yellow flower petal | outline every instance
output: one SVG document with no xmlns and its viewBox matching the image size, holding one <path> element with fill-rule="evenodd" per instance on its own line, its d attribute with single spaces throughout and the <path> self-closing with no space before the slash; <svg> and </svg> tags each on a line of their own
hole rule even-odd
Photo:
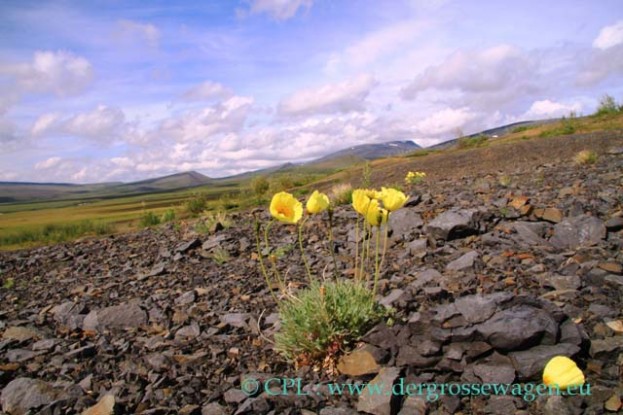
<svg viewBox="0 0 623 415">
<path fill-rule="evenodd" d="M 306 205 L 306 209 L 308 213 L 312 214 L 316 214 L 321 212 L 325 210 L 329 207 L 330 202 L 328 196 L 315 190 L 309 198 Z"/>
<path fill-rule="evenodd" d="M 365 216 L 367 214 L 371 199 L 367 194 L 367 191 L 364 189 L 355 189 L 352 194 L 352 205 L 356 212 L 360 214 Z"/>
<path fill-rule="evenodd" d="M 270 208 L 270 212 L 273 217 L 282 222 L 290 224 L 296 224 L 302 217 L 303 210 L 302 203 L 297 200 L 292 194 L 285 192 L 279 192 L 274 195 L 271 201 Z"/>
<path fill-rule="evenodd" d="M 583 373 L 577 366 L 575 362 L 567 357 L 563 356 L 556 356 L 550 360 L 544 368 L 543 377 L 543 383 L 549 386 L 557 385 L 561 389 L 565 389 L 571 386 L 579 386 L 585 383 L 585 379 Z"/>
<path fill-rule="evenodd" d="M 372 199 L 369 205 L 368 210 L 365 216 L 369 224 L 373 226 L 379 226 L 387 222 L 389 212 L 385 209 L 381 208 L 378 201 L 376 199 Z"/>
<path fill-rule="evenodd" d="M 403 207 L 407 200 L 407 196 L 402 192 L 392 188 L 385 188 L 383 187 L 381 192 L 382 194 L 381 200 L 382 198 L 384 208 L 391 212 Z"/>
</svg>

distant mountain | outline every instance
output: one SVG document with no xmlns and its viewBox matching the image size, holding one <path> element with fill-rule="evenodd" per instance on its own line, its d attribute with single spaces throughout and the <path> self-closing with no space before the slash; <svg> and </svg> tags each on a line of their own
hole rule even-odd
<svg viewBox="0 0 623 415">
<path fill-rule="evenodd" d="M 385 157 L 397 155 L 414 151 L 421 148 L 421 147 L 412 141 L 391 141 L 391 142 L 372 144 L 366 144 L 354 146 L 335 152 L 311 162 L 309 164 L 320 163 L 346 157 L 354 157 L 366 160 L 372 160 Z"/>
<path fill-rule="evenodd" d="M 191 171 L 130 183 L 122 183 L 118 182 L 90 184 L 44 183 L 20 182 L 0 182 L 0 203 L 5 203 L 46 200 L 98 197 L 104 197 L 121 194 L 126 195 L 175 190 L 199 186 L 209 183 L 214 180 L 195 171 Z"/>
<path fill-rule="evenodd" d="M 486 130 L 466 136 L 464 138 L 471 138 L 484 135 L 494 138 L 497 136 L 501 136 L 512 132 L 513 129 L 524 126 L 529 127 L 541 125 L 558 121 L 558 119 L 554 119 L 550 120 L 526 121 L 517 122 Z M 459 138 L 455 138 L 426 148 L 429 149 L 436 150 L 449 148 L 458 142 Z"/>
</svg>

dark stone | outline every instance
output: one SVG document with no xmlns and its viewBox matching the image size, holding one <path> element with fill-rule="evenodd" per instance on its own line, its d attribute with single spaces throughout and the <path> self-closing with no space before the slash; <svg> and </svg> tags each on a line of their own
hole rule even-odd
<svg viewBox="0 0 623 415">
<path fill-rule="evenodd" d="M 508 353 L 521 380 L 535 379 L 542 374 L 543 369 L 548 361 L 555 356 L 560 355 L 571 357 L 577 354 L 581 350 L 578 346 L 567 343 L 559 343 L 561 344 L 547 346 L 543 345 L 534 347 L 528 350 Z"/>
</svg>

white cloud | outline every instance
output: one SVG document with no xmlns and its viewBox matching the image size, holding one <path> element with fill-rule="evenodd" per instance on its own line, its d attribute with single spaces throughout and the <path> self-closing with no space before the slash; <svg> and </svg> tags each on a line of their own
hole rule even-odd
<svg viewBox="0 0 623 415">
<path fill-rule="evenodd" d="M 623 19 L 614 24 L 606 27 L 602 28 L 598 36 L 594 39 L 593 43 L 593 47 L 604 50 L 623 43 Z"/>
<path fill-rule="evenodd" d="M 326 113 L 347 113 L 353 111 L 360 111 L 364 109 L 364 101 L 372 89 L 377 83 L 371 75 L 365 74 L 344 82 L 333 84 L 328 84 L 315 88 L 310 88 L 301 90 L 282 100 L 279 104 L 278 112 L 284 115 L 304 115 Z"/>
<path fill-rule="evenodd" d="M 341 67 L 351 67 L 358 68 L 365 67 L 371 64 L 393 52 L 399 51 L 403 54 L 406 47 L 411 44 L 420 32 L 426 27 L 426 23 L 422 21 L 414 21 L 410 20 L 397 23 L 383 28 L 368 34 L 342 51 L 331 55 L 324 68 L 325 72 L 332 74 L 338 73 Z"/>
<path fill-rule="evenodd" d="M 249 12 L 252 14 L 258 14 L 265 13 L 277 20 L 286 20 L 292 18 L 297 12 L 301 8 L 309 9 L 313 4 L 314 0 L 249 0 L 250 6 Z M 243 14 L 243 10 L 239 10 L 239 14 Z"/>
<path fill-rule="evenodd" d="M 187 142 L 199 140 L 205 140 L 217 134 L 225 134 L 239 131 L 243 128 L 254 102 L 252 98 L 248 97 L 233 96 L 225 101 L 212 105 L 199 110 L 188 111 L 178 118 L 170 118 L 163 121 L 160 125 L 156 134 L 167 138 L 171 138 L 178 142 Z"/>
<path fill-rule="evenodd" d="M 535 101 L 524 115 L 523 119 L 533 119 L 554 118 L 564 116 L 568 116 L 571 112 L 580 113 L 582 109 L 582 105 L 579 103 L 566 104 L 553 101 L 547 99 L 545 100 Z"/>
<path fill-rule="evenodd" d="M 577 83 L 582 86 L 593 86 L 612 77 L 619 77 L 623 76 L 623 44 L 618 44 L 605 50 L 599 49 L 594 49 L 588 53 L 588 56 L 577 78 Z M 620 83 L 620 79 L 614 82 Z"/>
<path fill-rule="evenodd" d="M 113 139 L 124 137 L 130 127 L 126 122 L 124 112 L 118 108 L 100 105 L 92 111 L 78 114 L 63 118 L 59 114 L 51 113 L 41 115 L 35 122 L 31 129 L 31 133 L 35 136 L 42 136 L 58 134 L 63 135 L 70 135 L 78 137 L 93 139 L 103 142 Z"/>
<path fill-rule="evenodd" d="M 138 37 L 145 42 L 151 47 L 155 48 L 158 47 L 161 35 L 157 27 L 152 24 L 136 22 L 129 20 L 119 20 L 118 24 L 121 30 L 120 35 L 125 38 L 130 39 L 134 39 Z"/>
<path fill-rule="evenodd" d="M 464 92 L 494 92 L 519 83 L 525 86 L 526 80 L 530 78 L 530 73 L 534 72 L 535 64 L 527 55 L 517 48 L 509 45 L 501 45 L 480 51 L 471 51 L 461 50 L 451 54 L 442 64 L 429 67 L 402 90 L 402 97 L 408 100 L 415 99 L 419 93 L 428 89 L 449 90 L 458 90 Z"/>
<path fill-rule="evenodd" d="M 219 99 L 232 97 L 233 91 L 219 83 L 208 81 L 206 81 L 189 89 L 182 95 L 182 99 L 189 101 L 197 101 Z"/>
<path fill-rule="evenodd" d="M 61 158 L 59 157 L 51 157 L 47 159 L 36 164 L 35 165 L 35 170 L 44 170 L 54 168 L 58 166 L 61 162 Z"/>
<path fill-rule="evenodd" d="M 88 60 L 65 51 L 38 51 L 34 53 L 32 62 L 24 64 L 12 65 L 1 65 L 0 74 L 5 74 L 14 79 L 21 92 L 52 93 L 59 96 L 67 96 L 80 94 L 90 84 L 93 78 L 93 71 L 92 66 Z"/>
<path fill-rule="evenodd" d="M 475 120 L 478 116 L 467 107 L 455 109 L 448 108 L 438 111 L 419 121 L 415 122 L 414 127 L 422 137 L 438 137 L 447 136 L 452 133 L 454 133 L 460 129 L 465 129 L 470 122 Z"/>
</svg>

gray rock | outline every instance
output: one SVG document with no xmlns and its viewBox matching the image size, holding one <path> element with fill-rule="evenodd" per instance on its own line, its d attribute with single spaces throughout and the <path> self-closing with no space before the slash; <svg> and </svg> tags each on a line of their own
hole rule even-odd
<svg viewBox="0 0 623 415">
<path fill-rule="evenodd" d="M 613 232 L 623 229 L 623 217 L 614 217 L 604 223 L 606 224 L 604 224 L 608 231 Z"/>
<path fill-rule="evenodd" d="M 564 397 L 562 396 L 553 395 L 548 397 L 546 402 L 543 408 L 543 415 L 575 415 L 575 411 L 572 411 Z"/>
<path fill-rule="evenodd" d="M 441 273 L 434 269 L 427 269 L 417 273 L 415 281 L 409 284 L 409 288 L 416 290 L 428 284 L 433 282 L 438 285 L 443 277 Z"/>
<path fill-rule="evenodd" d="M 515 405 L 515 399 L 511 396 L 507 396 L 491 395 L 488 400 L 485 410 L 485 414 L 506 415 L 515 415 L 517 409 Z"/>
<path fill-rule="evenodd" d="M 549 242 L 544 239 L 545 230 L 547 225 L 543 223 L 535 222 L 525 222 L 520 221 L 512 223 L 512 227 L 516 233 L 516 238 L 519 243 L 531 246 L 535 245 L 538 246 L 548 246 Z"/>
<path fill-rule="evenodd" d="M 546 346 L 540 345 L 524 351 L 510 352 L 509 356 L 519 375 L 521 380 L 536 379 L 541 374 L 547 362 L 552 358 L 558 355 L 563 355 L 568 357 L 572 357 L 580 351 L 579 347 L 575 345 L 567 343 L 561 343 L 556 345 Z"/>
<path fill-rule="evenodd" d="M 197 322 L 193 321 L 190 325 L 182 327 L 176 332 L 175 337 L 176 340 L 181 341 L 197 338 L 201 333 L 200 327 Z"/>
<path fill-rule="evenodd" d="M 427 234 L 436 239 L 442 239 L 446 240 L 455 239 L 467 235 L 476 233 L 479 229 L 476 219 L 478 210 L 474 209 L 464 209 L 462 210 L 453 210 L 447 211 L 438 216 L 426 226 L 426 230 Z"/>
<path fill-rule="evenodd" d="M 175 300 L 175 304 L 179 306 L 185 306 L 194 303 L 196 299 L 196 292 L 193 290 L 185 292 L 181 295 Z"/>
<path fill-rule="evenodd" d="M 227 415 L 230 413 L 229 412 L 226 407 L 223 406 L 217 402 L 212 402 L 204 406 L 201 409 L 201 415 Z"/>
<path fill-rule="evenodd" d="M 398 413 L 398 415 L 425 415 L 427 412 L 427 403 L 426 398 L 420 396 L 408 395 L 404 401 L 401 409 Z"/>
<path fill-rule="evenodd" d="M 457 259 L 447 264 L 446 269 L 448 271 L 463 271 L 473 267 L 476 260 L 479 256 L 478 252 L 474 251 L 470 251 Z"/>
<path fill-rule="evenodd" d="M 246 313 L 229 313 L 221 316 L 221 323 L 234 327 L 239 328 L 248 328 L 247 322 L 250 318 L 250 314 Z"/>
<path fill-rule="evenodd" d="M 581 284 L 580 278 L 576 275 L 547 275 L 543 277 L 544 285 L 554 288 L 556 290 L 576 290 L 580 288 Z"/>
<path fill-rule="evenodd" d="M 391 408 L 390 404 L 392 396 L 391 395 L 391 386 L 400 373 L 400 369 L 393 367 L 383 367 L 380 372 L 368 385 L 364 391 L 359 397 L 357 405 L 357 410 L 360 412 L 366 412 L 375 415 L 391 415 Z M 382 393 L 378 394 L 367 391 L 372 385 L 383 385 L 385 389 Z"/>
<path fill-rule="evenodd" d="M 554 234 L 550 241 L 554 246 L 560 249 L 574 249 L 583 246 L 591 246 L 596 244 L 606 237 L 606 228 L 603 221 L 593 216 L 583 215 L 567 218 L 554 226 Z"/>
<path fill-rule="evenodd" d="M 386 296 L 382 298 L 378 303 L 386 307 L 391 307 L 392 304 L 396 301 L 404 294 L 404 290 L 400 289 L 394 289 Z"/>
<path fill-rule="evenodd" d="M 607 353 L 616 352 L 623 350 L 623 336 L 615 336 L 600 340 L 591 340 L 590 355 L 593 357 L 597 356 L 603 353 Z"/>
<path fill-rule="evenodd" d="M 392 230 L 392 238 L 399 238 L 405 240 L 411 240 L 413 236 L 424 223 L 420 215 L 414 210 L 405 208 L 391 213 L 389 222 Z"/>
<path fill-rule="evenodd" d="M 479 323 L 484 321 L 493 316 L 499 305 L 513 298 L 511 293 L 500 292 L 487 295 L 482 295 L 478 294 L 459 298 L 453 303 L 440 306 L 434 309 L 437 315 L 436 319 L 443 322 L 456 315 L 460 315 L 469 323 Z"/>
<path fill-rule="evenodd" d="M 407 244 L 407 249 L 410 255 L 421 259 L 425 257 L 427 253 L 426 251 L 427 247 L 427 239 L 417 239 Z"/>
<path fill-rule="evenodd" d="M 476 326 L 476 331 L 486 341 L 495 348 L 501 350 L 515 350 L 539 344 L 554 344 L 558 336 L 558 325 L 554 319 L 545 311 L 526 305 L 518 305 L 496 313 L 493 317 L 487 321 Z"/>
<path fill-rule="evenodd" d="M 615 275 L 611 274 L 604 277 L 604 282 L 616 287 L 623 288 L 623 276 L 621 275 Z"/>
<path fill-rule="evenodd" d="M 495 353 L 494 352 L 493 356 L 481 362 L 476 363 L 472 366 L 473 374 L 484 383 L 499 383 L 508 384 L 513 383 L 516 375 L 515 373 L 515 369 L 508 357 Z"/>
<path fill-rule="evenodd" d="M 47 383 L 36 379 L 26 378 L 17 378 L 4 387 L 0 396 L 0 401 L 3 411 L 11 415 L 23 415 L 33 410 L 49 404 L 58 399 L 61 393 L 59 389 L 53 387 Z"/>
<path fill-rule="evenodd" d="M 137 304 L 123 304 L 92 311 L 85 317 L 83 325 L 83 330 L 123 329 L 126 328 L 135 328 L 147 323 L 147 313 L 141 309 Z"/>
<path fill-rule="evenodd" d="M 10 362 L 19 362 L 17 363 L 25 362 L 39 355 L 39 353 L 24 349 L 12 349 L 6 352 L 6 359 Z"/>
<path fill-rule="evenodd" d="M 229 411 L 224 407 L 222 406 L 217 402 L 213 402 L 203 406 L 201 410 L 201 415 L 228 415 Z"/>
<path fill-rule="evenodd" d="M 197 238 L 191 240 L 184 243 L 182 243 L 175 248 L 176 252 L 183 253 L 184 253 L 201 245 L 201 241 Z"/>
<path fill-rule="evenodd" d="M 221 243 L 225 241 L 228 237 L 224 234 L 219 234 L 211 237 L 206 241 L 202 244 L 202 249 L 206 251 L 209 251 L 221 245 Z"/>
<path fill-rule="evenodd" d="M 358 415 L 358 412 L 351 408 L 337 407 L 328 406 L 320 410 L 319 415 Z"/>
</svg>

